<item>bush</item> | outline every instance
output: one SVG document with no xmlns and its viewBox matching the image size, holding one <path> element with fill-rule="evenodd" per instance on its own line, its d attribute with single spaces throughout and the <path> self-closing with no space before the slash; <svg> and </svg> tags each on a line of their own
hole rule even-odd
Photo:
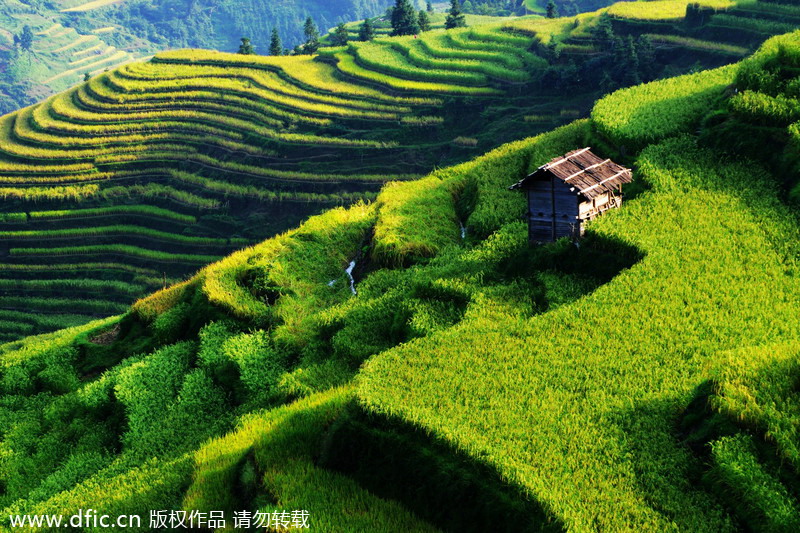
<svg viewBox="0 0 800 533">
<path fill-rule="evenodd" d="M 238 366 L 242 382 L 248 394 L 248 404 L 262 406 L 276 398 L 276 390 L 287 364 L 284 356 L 277 352 L 271 343 L 269 336 L 266 332 L 261 331 L 253 333 L 244 333 L 233 336 L 224 341 L 221 350 L 225 357 L 234 362 Z"/>
<path fill-rule="evenodd" d="M 199 367 L 203 368 L 213 377 L 215 382 L 227 390 L 237 391 L 239 383 L 239 369 L 236 363 L 224 351 L 225 342 L 237 333 L 236 329 L 232 322 L 211 322 L 202 328 L 199 333 L 200 345 L 197 357 Z"/>
<path fill-rule="evenodd" d="M 194 347 L 192 343 L 184 342 L 162 348 L 150 355 L 120 370 L 114 390 L 117 399 L 124 405 L 129 428 L 123 438 L 126 447 L 153 452 L 152 446 L 159 443 L 148 442 L 148 435 L 163 429 L 170 429 L 164 427 L 165 415 L 174 403 L 183 382 L 184 376 L 188 373 L 190 360 L 194 354 Z"/>
<path fill-rule="evenodd" d="M 183 335 L 185 326 L 188 320 L 188 313 L 190 310 L 190 306 L 187 302 L 182 302 L 169 309 L 161 314 L 156 318 L 151 326 L 159 343 L 164 344 L 176 341 Z"/>
</svg>

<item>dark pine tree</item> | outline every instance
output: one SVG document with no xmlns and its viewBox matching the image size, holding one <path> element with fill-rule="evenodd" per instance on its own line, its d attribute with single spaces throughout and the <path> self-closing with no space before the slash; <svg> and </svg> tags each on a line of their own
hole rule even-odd
<svg viewBox="0 0 800 533">
<path fill-rule="evenodd" d="M 25 25 L 18 39 L 14 40 L 19 43 L 20 48 L 27 51 L 31 50 L 34 38 L 34 35 L 30 26 Z"/>
<path fill-rule="evenodd" d="M 240 54 L 247 55 L 251 55 L 255 54 L 255 47 L 251 43 L 249 38 L 242 37 L 240 46 L 238 52 Z"/>
<path fill-rule="evenodd" d="M 315 54 L 319 48 L 319 32 L 316 25 L 311 17 L 309 15 L 304 24 L 304 33 L 306 40 L 303 50 L 305 54 Z"/>
<path fill-rule="evenodd" d="M 690 27 L 697 27 L 703 25 L 707 20 L 707 15 L 712 10 L 704 9 L 699 3 L 696 2 L 687 4 L 686 8 L 685 19 L 686 24 Z"/>
<path fill-rule="evenodd" d="M 425 32 L 431 30 L 431 20 L 427 12 L 420 10 L 418 17 L 418 25 L 421 32 Z"/>
<path fill-rule="evenodd" d="M 411 35 L 419 33 L 418 19 L 416 11 L 409 0 L 397 0 L 391 14 L 392 36 L 407 35 Z"/>
<path fill-rule="evenodd" d="M 451 7 L 445 21 L 445 28 L 448 29 L 466 27 L 466 19 L 461 9 L 461 5 L 459 0 L 451 0 Z"/>
<path fill-rule="evenodd" d="M 283 55 L 283 47 L 281 39 L 277 29 L 275 27 L 272 31 L 270 45 L 270 55 L 277 56 Z"/>
<path fill-rule="evenodd" d="M 590 31 L 593 37 L 598 43 L 601 49 L 602 50 L 607 52 L 613 49 L 616 40 L 616 36 L 612 26 L 610 16 L 604 13 L 600 17 L 596 25 Z"/>
<path fill-rule="evenodd" d="M 337 26 L 331 38 L 331 41 L 334 46 L 342 46 L 346 45 L 349 40 L 349 36 L 348 31 L 344 23 L 337 24 Z"/>
<path fill-rule="evenodd" d="M 640 76 L 644 81 L 651 81 L 657 77 L 659 68 L 657 60 L 655 48 L 650 37 L 646 35 L 642 35 L 637 38 L 635 47 L 637 53 Z"/>
<path fill-rule="evenodd" d="M 428 13 L 433 13 L 434 11 L 433 5 L 432 5 L 431 1 L 427 1 L 426 5 L 426 9 Z"/>
<path fill-rule="evenodd" d="M 635 85 L 641 83 L 639 72 L 639 61 L 635 42 L 632 36 L 628 35 L 625 39 L 617 37 L 614 47 L 613 58 L 615 64 L 616 78 L 623 87 Z"/>
<path fill-rule="evenodd" d="M 375 33 L 373 25 L 370 19 L 365 19 L 361 25 L 359 29 L 359 40 L 364 41 L 370 41 L 374 39 Z"/>
<path fill-rule="evenodd" d="M 553 0 L 549 0 L 546 7 L 546 17 L 551 19 L 559 16 L 558 12 L 558 8 Z"/>
</svg>

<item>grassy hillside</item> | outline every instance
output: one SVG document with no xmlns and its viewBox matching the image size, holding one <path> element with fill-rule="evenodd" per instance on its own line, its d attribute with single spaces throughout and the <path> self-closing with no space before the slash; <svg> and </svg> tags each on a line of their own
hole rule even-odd
<svg viewBox="0 0 800 533">
<path fill-rule="evenodd" d="M 89 506 L 107 514 L 138 513 L 147 519 L 150 508 L 233 512 L 309 510 L 311 527 L 319 531 L 793 531 L 800 524 L 796 389 L 800 336 L 796 322 L 800 282 L 797 215 L 775 175 L 782 163 L 748 158 L 709 144 L 733 120 L 741 120 L 739 97 L 747 88 L 784 102 L 796 100 L 799 32 L 773 40 L 740 64 L 618 91 L 597 103 L 590 117 L 409 182 L 395 181 L 384 187 L 374 202 L 332 209 L 287 232 L 211 264 L 189 280 L 144 299 L 119 316 L 0 346 L 3 517 L 19 513 L 70 513 Z M 579 248 L 566 241 L 534 247 L 526 243 L 525 200 L 506 186 L 558 154 L 584 144 L 634 167 L 634 184 L 623 207 L 593 222 Z M 783 107 L 761 109 L 781 118 Z"/>
<path fill-rule="evenodd" d="M 415 37 L 383 38 L 323 49 L 318 56 L 262 57 L 193 50 L 160 53 L 146 63 L 130 63 L 107 73 L 105 59 L 118 53 L 57 24 L 41 34 L 54 41 L 47 46 L 62 54 L 78 54 L 69 75 L 54 77 L 53 84 L 91 72 L 91 80 L 34 106 L 0 118 L 0 191 L 6 200 L 0 210 L 0 340 L 10 340 L 118 313 L 136 298 L 181 279 L 221 256 L 287 229 L 327 207 L 374 199 L 380 185 L 390 180 L 408 180 L 515 139 L 539 133 L 587 113 L 592 101 L 609 88 L 704 65 L 714 66 L 735 61 L 771 33 L 783 28 L 765 23 L 761 31 L 727 33 L 713 42 L 705 38 L 719 16 L 749 22 L 777 15 L 788 22 L 797 14 L 795 7 L 763 3 L 733 6 L 715 1 L 695 8 L 705 18 L 698 24 L 679 2 L 665 0 L 644 20 L 633 5 L 623 4 L 573 19 L 515 18 L 452 31 L 434 30 Z M 590 84 L 585 72 L 598 73 Z"/>
</svg>

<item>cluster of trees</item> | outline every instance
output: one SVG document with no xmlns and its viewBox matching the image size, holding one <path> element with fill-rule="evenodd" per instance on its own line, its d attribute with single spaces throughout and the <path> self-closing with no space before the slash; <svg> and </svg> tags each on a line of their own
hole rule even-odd
<svg viewBox="0 0 800 533">
<path fill-rule="evenodd" d="M 526 13 L 525 0 L 465 0 L 462 6 L 464 13 L 471 14 L 494 16 L 500 16 L 521 15 Z"/>
<path fill-rule="evenodd" d="M 8 51 L 0 50 L 0 115 L 6 114 L 26 105 L 32 104 L 35 100 L 28 93 L 30 86 L 28 75 L 36 60 L 32 50 L 34 39 L 34 34 L 30 26 L 25 25 L 20 32 L 13 35 L 13 47 Z"/>
<path fill-rule="evenodd" d="M 427 2 L 426 9 L 416 10 L 409 0 L 396 0 L 394 6 L 388 10 L 387 14 L 391 21 L 392 36 L 413 35 L 431 30 L 431 14 L 434 10 L 431 1 Z M 304 23 L 303 31 L 306 41 L 290 52 L 283 48 L 281 38 L 277 29 L 272 29 L 269 51 L 271 55 L 298 54 L 312 54 L 318 51 L 320 44 L 320 36 L 317 26 L 309 16 Z M 466 18 L 459 0 L 451 0 L 451 5 L 444 24 L 447 29 L 462 27 L 466 27 Z M 345 46 L 350 38 L 349 33 L 344 23 L 339 23 L 330 36 L 330 43 L 335 46 Z M 372 20 L 368 18 L 359 27 L 358 39 L 362 41 L 369 41 L 375 38 L 375 26 Z M 243 38 L 239 50 L 239 54 L 254 54 L 256 50 L 248 38 Z"/>
<path fill-rule="evenodd" d="M 418 11 L 413 6 L 409 0 L 396 0 L 394 7 L 390 9 L 390 16 L 392 29 L 391 36 L 408 35 L 414 35 L 431 29 L 431 22 L 430 13 L 434 12 L 431 2 L 427 2 L 427 9 Z M 445 24 L 445 28 L 450 29 L 466 26 L 466 19 L 461 5 L 460 0 L 451 0 L 451 6 L 448 12 Z"/>
<path fill-rule="evenodd" d="M 20 33 L 13 36 L 14 46 L 19 48 L 23 50 L 30 51 L 32 48 L 34 37 L 33 31 L 29 25 L 25 25 Z"/>
<path fill-rule="evenodd" d="M 418 34 L 423 31 L 423 27 L 429 28 L 430 22 L 430 18 L 426 10 L 417 11 L 413 6 L 409 0 L 396 0 L 394 7 L 391 10 L 390 16 L 392 31 L 391 36 L 410 35 Z M 432 6 L 429 4 L 431 11 Z"/>
<path fill-rule="evenodd" d="M 317 25 L 310 16 L 306 18 L 303 27 L 303 33 L 305 37 L 305 42 L 297 46 L 291 51 L 283 47 L 282 40 L 276 27 L 272 29 L 269 48 L 269 54 L 274 56 L 304 54 L 313 54 L 317 52 L 320 46 L 320 34 Z M 256 54 L 255 47 L 251 42 L 249 38 L 242 37 L 238 52 L 239 54 L 248 55 Z M 345 35 L 345 44 L 347 37 L 347 30 L 342 23 L 337 28 L 337 34 L 342 30 Z"/>
<path fill-rule="evenodd" d="M 319 28 L 329 28 L 341 20 L 357 20 L 378 15 L 384 8 L 387 0 L 305 0 L 301 2 L 266 2 L 262 0 L 127 0 L 112 9 L 98 11 L 107 21 L 95 21 L 94 27 L 113 24 L 130 29 L 132 33 L 156 44 L 159 49 L 167 47 L 181 48 L 185 47 L 227 50 L 236 50 L 241 36 L 249 37 L 259 53 L 266 53 L 272 29 L 277 29 L 283 45 L 291 51 L 297 45 L 303 48 L 308 41 L 304 31 L 303 22 L 309 14 Z"/>
<path fill-rule="evenodd" d="M 445 22 L 445 28 L 449 29 L 462 27 L 466 27 L 466 20 L 461 7 L 459 0 L 451 0 L 451 7 Z"/>
<path fill-rule="evenodd" d="M 588 59 L 580 64 L 571 61 L 566 64 L 558 63 L 557 45 L 553 43 L 546 53 L 551 64 L 542 80 L 544 84 L 557 90 L 570 89 L 588 84 L 598 85 L 606 93 L 618 88 L 631 86 L 656 79 L 663 67 L 657 60 L 654 46 L 649 36 L 643 35 L 636 38 L 630 35 L 623 37 L 615 34 L 608 16 L 604 14 L 592 32 L 601 53 Z"/>
<path fill-rule="evenodd" d="M 161 48 L 165 47 L 220 48 L 224 40 L 217 38 L 215 25 L 221 14 L 217 11 L 214 17 L 206 4 L 206 0 L 133 0 L 121 4 L 118 8 L 98 12 L 104 19 L 97 20 L 95 24 L 115 25 L 126 29 L 135 36 L 146 40 Z"/>
<path fill-rule="evenodd" d="M 606 0 L 548 0 L 545 11 L 547 18 L 567 17 L 571 17 L 583 12 L 587 12 L 602 8 L 612 3 Z"/>
</svg>

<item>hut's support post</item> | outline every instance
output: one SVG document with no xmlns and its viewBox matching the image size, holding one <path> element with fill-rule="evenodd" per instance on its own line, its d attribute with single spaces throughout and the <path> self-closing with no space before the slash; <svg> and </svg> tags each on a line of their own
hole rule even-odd
<svg viewBox="0 0 800 533">
<path fill-rule="evenodd" d="M 555 186 L 554 179 L 552 178 L 550 179 L 551 191 L 551 241 L 555 243 L 556 237 L 556 217 L 555 194 Z"/>
</svg>

